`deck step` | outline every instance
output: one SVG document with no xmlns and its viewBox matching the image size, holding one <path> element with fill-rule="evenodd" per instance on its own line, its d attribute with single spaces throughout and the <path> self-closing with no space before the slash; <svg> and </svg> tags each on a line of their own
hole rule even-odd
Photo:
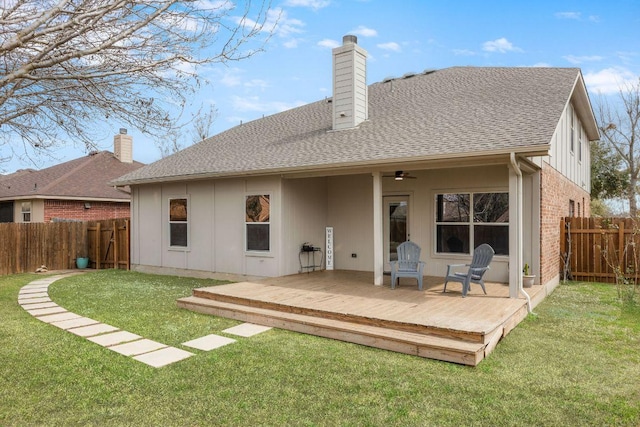
<svg viewBox="0 0 640 427">
<path fill-rule="evenodd" d="M 304 333 L 423 357 L 467 365 L 476 366 L 485 356 L 485 344 L 440 336 L 393 329 L 310 315 L 249 306 L 194 296 L 178 299 L 177 306 L 188 310 Z"/>
<path fill-rule="evenodd" d="M 361 315 L 305 306 L 305 304 L 294 304 L 266 299 L 262 299 L 254 295 L 250 297 L 225 292 L 219 287 L 212 288 L 201 288 L 192 290 L 194 297 L 258 309 L 263 309 L 313 317 L 320 317 L 333 320 L 359 324 L 369 326 L 390 329 L 412 333 L 443 337 L 475 343 L 488 343 L 486 335 L 494 335 L 490 332 L 485 334 L 477 331 L 468 331 L 400 321 L 371 316 Z"/>
</svg>

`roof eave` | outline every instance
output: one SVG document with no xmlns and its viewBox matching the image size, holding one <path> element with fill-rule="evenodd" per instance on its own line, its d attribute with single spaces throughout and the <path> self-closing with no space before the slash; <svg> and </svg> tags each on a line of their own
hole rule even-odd
<svg viewBox="0 0 640 427">
<path fill-rule="evenodd" d="M 353 173 L 353 169 L 373 169 L 380 170 L 385 167 L 394 169 L 400 166 L 406 167 L 412 165 L 434 163 L 448 161 L 457 161 L 463 159 L 473 159 L 474 163 L 481 164 L 489 159 L 493 159 L 504 156 L 508 156 L 512 153 L 526 157 L 545 156 L 549 154 L 550 144 L 541 144 L 532 146 L 507 148 L 482 152 L 445 154 L 374 160 L 296 167 L 238 171 L 210 172 L 138 179 L 112 181 L 110 184 L 116 186 L 156 184 L 168 182 L 176 182 L 194 180 L 264 176 L 304 174 L 312 172 L 316 174 L 323 173 L 330 175 L 345 173 Z"/>
</svg>

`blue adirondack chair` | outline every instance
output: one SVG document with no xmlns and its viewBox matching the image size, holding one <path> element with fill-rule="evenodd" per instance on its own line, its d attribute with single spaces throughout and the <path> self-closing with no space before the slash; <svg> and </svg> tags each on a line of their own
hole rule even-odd
<svg viewBox="0 0 640 427">
<path fill-rule="evenodd" d="M 419 290 L 422 290 L 423 284 L 423 274 L 425 263 L 420 260 L 421 248 L 416 244 L 410 241 L 406 241 L 399 245 L 397 248 L 398 261 L 391 261 L 391 288 L 394 289 L 400 277 L 417 278 Z"/>
<path fill-rule="evenodd" d="M 472 260 L 470 264 L 454 264 L 448 265 L 443 292 L 446 292 L 447 282 L 452 281 L 463 283 L 462 296 L 465 298 L 470 288 L 470 283 L 480 284 L 485 295 L 486 293 L 483 277 L 486 271 L 490 268 L 489 266 L 495 253 L 492 247 L 487 244 L 482 244 L 475 249 Z M 454 272 L 453 268 L 468 267 L 467 272 Z"/>
</svg>

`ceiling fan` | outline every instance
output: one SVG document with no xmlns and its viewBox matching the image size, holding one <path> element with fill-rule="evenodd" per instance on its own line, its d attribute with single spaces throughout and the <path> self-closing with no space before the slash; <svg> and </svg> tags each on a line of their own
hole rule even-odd
<svg viewBox="0 0 640 427">
<path fill-rule="evenodd" d="M 416 177 L 412 176 L 410 176 L 409 172 L 399 171 L 395 171 L 394 175 L 383 175 L 383 177 L 392 178 L 393 178 L 397 181 L 401 181 L 405 179 L 416 179 Z"/>
</svg>

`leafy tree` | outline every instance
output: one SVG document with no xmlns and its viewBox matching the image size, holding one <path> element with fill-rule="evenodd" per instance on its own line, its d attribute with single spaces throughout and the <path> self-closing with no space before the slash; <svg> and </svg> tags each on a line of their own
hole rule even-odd
<svg viewBox="0 0 640 427">
<path fill-rule="evenodd" d="M 634 83 L 621 85 L 619 92 L 618 102 L 613 104 L 603 97 L 600 97 L 597 107 L 598 123 L 603 142 L 610 151 L 613 159 L 618 158 L 628 179 L 628 184 L 625 189 L 624 195 L 629 203 L 630 216 L 636 217 L 638 212 L 637 203 L 637 197 L 639 189 L 640 171 L 640 79 Z M 611 164 L 609 169 L 615 169 L 615 164 Z"/>
<path fill-rule="evenodd" d="M 623 169 L 621 157 L 614 151 L 610 150 L 604 142 L 600 141 L 592 141 L 590 145 L 591 149 L 591 197 L 594 199 L 603 200 L 622 197 L 625 195 L 629 184 L 628 173 Z"/>
<path fill-rule="evenodd" d="M 92 131 L 98 123 L 109 120 L 136 128 L 152 136 L 165 135 L 176 127 L 190 97 L 203 81 L 198 72 L 203 65 L 242 60 L 251 56 L 262 49 L 273 29 L 265 31 L 269 4 L 262 2 L 254 5 L 248 0 L 240 11 L 232 1 L 184 0 L 1 0 L 0 5 L 0 145 L 31 147 L 40 150 L 54 147 L 68 138 L 84 142 L 88 149 L 92 147 Z"/>
</svg>

